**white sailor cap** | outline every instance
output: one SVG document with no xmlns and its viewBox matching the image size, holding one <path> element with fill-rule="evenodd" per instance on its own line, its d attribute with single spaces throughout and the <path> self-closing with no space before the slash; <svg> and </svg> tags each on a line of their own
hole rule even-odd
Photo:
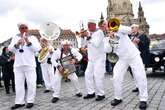
<svg viewBox="0 0 165 110">
<path fill-rule="evenodd" d="M 70 41 L 66 40 L 62 40 L 64 41 L 61 41 L 61 45 L 70 45 Z"/>
<path fill-rule="evenodd" d="M 92 23 L 96 24 L 96 20 L 92 19 L 89 19 L 88 22 L 89 23 L 87 24 Z"/>
<path fill-rule="evenodd" d="M 27 23 L 21 22 L 17 24 L 17 26 L 19 29 L 21 25 L 24 25 L 28 27 Z"/>
</svg>

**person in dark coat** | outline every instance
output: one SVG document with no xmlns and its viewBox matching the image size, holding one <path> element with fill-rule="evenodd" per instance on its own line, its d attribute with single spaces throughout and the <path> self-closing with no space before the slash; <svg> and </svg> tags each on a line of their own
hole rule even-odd
<svg viewBox="0 0 165 110">
<path fill-rule="evenodd" d="M 1 81 L 2 79 L 2 74 L 1 76 L 2 72 L 1 62 L 0 63 L 0 88 L 4 87 L 3 86 Z M 1 61 L 1 56 L 0 55 L 0 59 Z"/>
<path fill-rule="evenodd" d="M 149 50 L 150 40 L 144 32 L 140 32 L 139 25 L 135 24 L 134 23 L 131 27 L 132 31 L 130 35 L 129 36 L 134 44 L 136 45 L 140 52 L 140 54 L 142 58 L 143 64 L 146 65 L 149 63 Z"/>
<path fill-rule="evenodd" d="M 149 54 L 150 56 L 149 52 L 150 40 L 144 32 L 140 32 L 139 25 L 135 24 L 132 24 L 131 29 L 131 34 L 129 36 L 132 41 L 136 46 L 139 50 L 140 52 L 141 57 L 144 65 L 145 67 L 148 63 L 149 65 Z M 137 85 L 136 88 L 131 91 L 133 92 L 137 92 L 139 91 Z M 129 68 L 130 73 L 132 73 L 131 68 Z"/>
<path fill-rule="evenodd" d="M 14 75 L 13 69 L 14 59 L 14 54 L 13 53 L 9 51 L 7 47 L 4 47 L 2 51 L 1 59 L 2 67 L 3 78 L 4 82 L 5 90 L 6 90 L 6 94 L 10 94 L 10 81 L 13 82 L 11 83 L 13 92 L 15 92 L 15 88 Z"/>
<path fill-rule="evenodd" d="M 36 67 L 37 81 L 37 88 L 39 88 L 43 87 L 43 81 L 42 72 L 40 64 L 40 62 L 38 62 L 38 58 L 39 57 L 35 56 L 36 63 Z"/>
</svg>

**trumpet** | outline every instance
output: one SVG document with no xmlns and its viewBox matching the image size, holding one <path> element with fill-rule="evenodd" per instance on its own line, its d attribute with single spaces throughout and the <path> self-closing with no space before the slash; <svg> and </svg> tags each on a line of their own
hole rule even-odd
<svg viewBox="0 0 165 110">
<path fill-rule="evenodd" d="M 117 54 L 115 53 L 114 52 L 114 48 L 116 44 L 117 46 L 118 42 L 117 36 L 116 35 L 113 39 L 110 39 L 109 43 L 110 41 L 110 44 L 111 48 L 112 46 L 112 51 L 109 53 L 108 53 L 107 57 L 110 62 L 112 63 L 116 63 L 117 62 L 119 58 Z M 108 23 L 108 31 L 113 32 L 117 32 L 120 26 L 120 20 L 117 18 L 113 18 L 109 20 Z"/>
</svg>

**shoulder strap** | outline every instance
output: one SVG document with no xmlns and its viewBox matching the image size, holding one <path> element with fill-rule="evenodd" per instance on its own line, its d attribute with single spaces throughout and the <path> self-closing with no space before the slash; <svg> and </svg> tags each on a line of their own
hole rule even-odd
<svg viewBox="0 0 165 110">
<path fill-rule="evenodd" d="M 61 48 L 61 52 L 60 59 L 62 59 L 63 53 L 63 48 Z"/>
<path fill-rule="evenodd" d="M 72 55 L 71 48 L 69 51 L 72 58 L 74 58 L 73 53 Z"/>
<path fill-rule="evenodd" d="M 61 59 L 62 59 L 63 52 L 63 48 L 61 48 L 61 50 L 60 61 L 59 59 L 61 66 L 63 66 L 62 63 Z"/>
</svg>

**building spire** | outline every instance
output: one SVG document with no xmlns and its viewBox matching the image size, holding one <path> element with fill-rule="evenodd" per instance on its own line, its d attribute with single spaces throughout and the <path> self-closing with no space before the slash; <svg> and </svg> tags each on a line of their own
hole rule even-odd
<svg viewBox="0 0 165 110">
<path fill-rule="evenodd" d="M 141 2 L 139 0 L 139 8 L 137 9 L 142 10 Z"/>
<path fill-rule="evenodd" d="M 144 13 L 140 0 L 139 2 L 138 15 L 140 17 L 144 17 Z"/>
<path fill-rule="evenodd" d="M 100 21 L 104 20 L 104 17 L 102 11 L 101 14 Z"/>
</svg>

